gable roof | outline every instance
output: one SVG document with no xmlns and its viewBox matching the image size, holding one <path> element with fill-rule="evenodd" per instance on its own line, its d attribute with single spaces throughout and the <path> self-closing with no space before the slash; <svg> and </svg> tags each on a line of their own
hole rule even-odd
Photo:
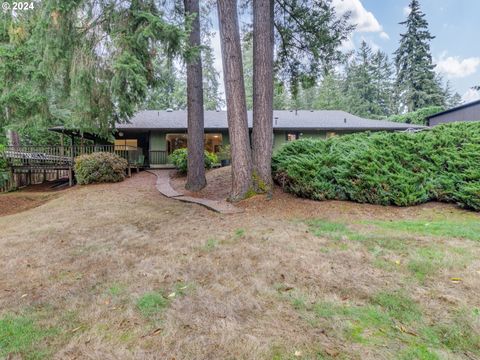
<svg viewBox="0 0 480 360">
<path fill-rule="evenodd" d="M 287 110 L 276 110 L 274 113 L 273 128 L 277 130 L 326 130 L 330 131 L 367 130 L 396 130 L 419 129 L 424 128 L 424 126 L 380 120 L 365 119 L 343 111 L 329 110 L 310 111 L 306 110 L 293 111 Z M 116 130 L 187 130 L 187 111 L 183 110 L 170 111 L 166 110 L 145 110 L 139 112 L 133 116 L 129 123 L 116 125 Z M 227 115 L 227 111 L 205 111 L 204 120 L 204 127 L 208 130 L 219 130 L 228 128 Z M 252 112 L 248 111 L 248 123 L 250 129 L 252 126 Z"/>
<path fill-rule="evenodd" d="M 464 104 L 461 105 L 447 110 L 431 115 L 426 118 L 429 120 L 435 117 L 453 112 L 466 108 L 480 104 L 480 100 L 477 100 L 472 102 Z"/>
</svg>

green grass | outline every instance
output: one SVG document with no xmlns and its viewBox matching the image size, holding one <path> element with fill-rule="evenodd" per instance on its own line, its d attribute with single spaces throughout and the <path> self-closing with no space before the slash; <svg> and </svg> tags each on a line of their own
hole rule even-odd
<svg viewBox="0 0 480 360">
<path fill-rule="evenodd" d="M 39 326 L 34 319 L 28 316 L 6 315 L 0 319 L 0 359 L 9 355 L 20 355 L 24 359 L 33 360 L 46 358 L 50 352 L 45 342 L 46 339 L 58 333 L 58 329 L 51 327 L 47 328 Z"/>
<path fill-rule="evenodd" d="M 209 251 L 213 250 L 217 247 L 219 243 L 218 240 L 214 239 L 215 238 L 211 238 L 207 240 L 207 241 L 203 247 L 204 250 Z"/>
<path fill-rule="evenodd" d="M 426 345 L 422 344 L 418 344 L 416 345 L 412 345 L 407 348 L 401 352 L 398 358 L 400 360 L 440 360 L 440 357 L 436 354 L 430 351 Z"/>
<path fill-rule="evenodd" d="M 113 283 L 107 290 L 108 294 L 114 297 L 116 297 L 122 295 L 125 291 L 125 286 L 122 286 L 124 285 L 117 283 Z"/>
<path fill-rule="evenodd" d="M 411 235 L 420 232 L 431 235 L 446 237 L 468 238 L 473 240 L 480 239 L 480 226 L 480 222 L 463 220 L 459 226 L 457 223 L 412 221 L 377 221 L 373 223 L 378 227 L 372 230 L 363 228 L 359 231 L 352 229 L 347 224 L 320 219 L 306 220 L 310 232 L 316 236 L 323 237 L 336 241 L 343 240 L 339 243 L 331 244 L 338 250 L 347 250 L 350 242 L 356 242 L 362 244 L 373 255 L 372 266 L 391 272 L 405 269 L 412 274 L 415 279 L 422 283 L 442 269 L 456 269 L 466 266 L 472 259 L 471 253 L 466 249 L 438 244 L 434 247 L 418 246 L 418 242 Z M 397 264 L 389 259 L 397 259 Z"/>
<path fill-rule="evenodd" d="M 418 304 L 402 291 L 380 292 L 371 297 L 369 302 L 363 305 L 327 301 L 307 302 L 303 296 L 297 294 L 289 297 L 290 303 L 301 314 L 303 319 L 315 327 L 326 328 L 331 336 L 343 338 L 344 341 L 349 341 L 366 346 L 401 346 L 403 349 L 395 357 L 402 360 L 416 359 L 431 360 L 438 360 L 437 350 L 450 353 L 469 352 L 476 355 L 480 355 L 480 335 L 476 332 L 474 324 L 478 319 L 474 311 L 460 311 L 451 316 L 443 316 L 429 325 Z"/>
<path fill-rule="evenodd" d="M 409 271 L 413 274 L 415 278 L 421 282 L 423 282 L 430 276 L 436 273 L 440 269 L 446 265 L 444 260 L 445 256 L 445 252 L 429 247 L 425 247 L 423 248 L 413 249 L 412 254 L 408 263 L 407 267 Z"/>
<path fill-rule="evenodd" d="M 469 239 L 475 241 L 480 241 L 480 222 L 478 218 L 473 218 L 469 221 L 464 219 L 456 221 L 441 219 L 443 220 L 409 220 L 387 221 L 376 221 L 370 222 L 381 228 L 390 230 L 399 231 L 412 234 L 412 233 L 422 235 L 449 238 Z"/>
<path fill-rule="evenodd" d="M 309 228 L 309 231 L 316 236 L 321 237 L 325 237 L 336 240 L 339 240 L 343 238 L 347 238 L 353 234 L 350 230 L 345 224 L 341 223 L 333 222 L 321 219 L 313 219 L 306 222 Z"/>
<path fill-rule="evenodd" d="M 137 302 L 137 307 L 141 314 L 146 317 L 151 317 L 159 314 L 163 312 L 168 306 L 170 302 L 168 298 L 164 297 L 162 293 L 158 292 L 149 292 L 140 297 Z"/>
<path fill-rule="evenodd" d="M 380 292 L 373 297 L 372 302 L 380 306 L 390 317 L 399 321 L 405 324 L 407 324 L 420 319 L 422 314 L 416 303 L 405 294 L 400 292 Z"/>
<path fill-rule="evenodd" d="M 239 228 L 240 229 L 236 229 L 234 233 L 234 237 L 237 239 L 244 237 L 246 232 L 245 229 Z"/>
</svg>

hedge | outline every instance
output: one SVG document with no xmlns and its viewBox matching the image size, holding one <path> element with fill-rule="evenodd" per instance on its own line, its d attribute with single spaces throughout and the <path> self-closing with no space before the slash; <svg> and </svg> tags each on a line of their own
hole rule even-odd
<svg viewBox="0 0 480 360">
<path fill-rule="evenodd" d="M 392 116 L 389 120 L 396 122 L 414 124 L 427 125 L 428 117 L 435 114 L 439 113 L 445 110 L 442 106 L 432 106 L 430 107 L 422 108 L 416 111 L 404 114 Z"/>
<path fill-rule="evenodd" d="M 111 182 L 119 182 L 125 180 L 126 170 L 128 164 L 126 160 L 115 154 L 104 152 L 96 152 L 91 154 L 81 155 L 75 159 L 75 176 L 78 184 L 106 183 Z"/>
<path fill-rule="evenodd" d="M 178 149 L 173 152 L 170 156 L 170 160 L 175 167 L 182 173 L 187 173 L 188 166 L 187 163 L 188 156 L 188 152 L 186 148 L 181 148 L 183 149 Z M 214 164 L 218 163 L 218 159 L 216 155 L 205 150 L 204 155 L 204 164 L 206 169 L 211 169 L 214 165 Z"/>
<path fill-rule="evenodd" d="M 6 182 L 9 178 L 8 170 L 7 168 L 7 164 L 5 158 L 3 157 L 4 147 L 1 143 L 0 145 L 0 187 L 4 186 Z"/>
<path fill-rule="evenodd" d="M 286 190 L 298 196 L 318 200 L 336 199 L 385 205 L 409 206 L 434 200 L 446 202 L 454 202 L 465 208 L 480 210 L 480 122 L 446 124 L 432 129 L 414 133 L 401 132 L 393 133 L 380 132 L 376 133 L 359 133 L 331 138 L 327 140 L 300 140 L 286 144 L 274 155 L 272 165 L 275 180 Z"/>
</svg>

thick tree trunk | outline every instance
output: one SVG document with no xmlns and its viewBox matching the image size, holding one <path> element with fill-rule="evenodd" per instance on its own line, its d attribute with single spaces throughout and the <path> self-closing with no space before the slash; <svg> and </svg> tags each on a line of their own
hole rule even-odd
<svg viewBox="0 0 480 360">
<path fill-rule="evenodd" d="M 257 192 L 266 192 L 270 194 L 272 189 L 271 162 L 273 143 L 273 62 L 274 51 L 273 8 L 274 4 L 273 0 L 253 0 L 253 147 L 253 162 L 255 187 Z"/>
<path fill-rule="evenodd" d="M 193 191 L 198 191 L 205 187 L 206 183 L 204 163 L 204 116 L 203 93 L 203 82 L 201 57 L 198 56 L 193 59 L 188 59 L 187 68 L 187 98 L 188 120 L 188 163 L 186 189 Z M 196 47 L 200 46 L 200 23 L 199 0 L 184 0 L 185 12 L 186 15 L 195 14 L 196 16 L 192 24 L 192 30 L 189 36 L 189 46 Z"/>
<path fill-rule="evenodd" d="M 217 3 L 221 43 L 222 58 L 226 97 L 229 132 L 232 160 L 232 188 L 230 198 L 231 201 L 237 201 L 246 198 L 252 189 L 252 162 L 248 126 L 246 101 L 243 71 L 241 47 L 237 11 L 237 4 L 236 0 L 218 0 Z"/>
</svg>

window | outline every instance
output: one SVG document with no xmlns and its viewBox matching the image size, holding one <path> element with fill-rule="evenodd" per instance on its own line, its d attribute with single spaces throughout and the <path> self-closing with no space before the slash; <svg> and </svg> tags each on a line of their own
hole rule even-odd
<svg viewBox="0 0 480 360">
<path fill-rule="evenodd" d="M 286 135 L 286 139 L 288 142 L 298 140 L 299 138 L 299 133 L 297 132 L 293 132 L 291 133 L 287 133 Z"/>
<path fill-rule="evenodd" d="M 166 137 L 167 146 L 167 150 L 168 154 L 170 154 L 177 149 L 186 148 L 188 144 L 188 138 L 187 134 L 167 134 Z M 204 135 L 204 147 L 206 151 L 217 153 L 220 149 L 223 142 L 223 138 L 221 133 L 209 133 Z"/>
<path fill-rule="evenodd" d="M 187 134 L 167 134 L 166 137 L 167 146 L 167 150 L 168 154 L 172 154 L 175 150 L 188 147 L 187 146 Z"/>
<path fill-rule="evenodd" d="M 336 136 L 336 132 L 328 132 L 327 131 L 326 136 L 327 139 L 332 137 L 335 136 Z"/>
<path fill-rule="evenodd" d="M 213 134 L 208 133 L 210 134 L 205 134 L 205 150 L 206 150 L 210 152 L 216 153 L 219 151 L 221 146 L 223 142 L 222 134 L 212 133 Z"/>
<path fill-rule="evenodd" d="M 116 139 L 114 144 L 115 146 L 115 150 L 135 150 L 138 146 L 138 140 L 136 139 Z"/>
</svg>

